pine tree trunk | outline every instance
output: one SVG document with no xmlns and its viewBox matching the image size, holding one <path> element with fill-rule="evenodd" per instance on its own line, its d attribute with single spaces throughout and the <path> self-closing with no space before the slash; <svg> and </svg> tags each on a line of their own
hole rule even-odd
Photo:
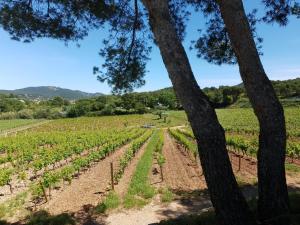
<svg viewBox="0 0 300 225">
<path fill-rule="evenodd" d="M 159 47 L 163 60 L 168 72 L 176 94 L 186 112 L 194 133 L 197 140 L 201 163 L 212 201 L 218 219 L 220 224 L 229 225 L 249 225 L 255 224 L 244 197 L 239 189 L 233 173 L 226 148 L 225 135 L 224 130 L 219 123 L 215 111 L 211 106 L 207 97 L 201 90 L 196 81 L 192 71 L 185 51 L 179 38 L 178 37 L 171 18 L 169 12 L 168 0 L 142 0 L 149 13 L 149 20 L 156 42 Z"/>
<path fill-rule="evenodd" d="M 242 0 L 233 0 L 229 1 L 223 0 L 218 0 L 222 16 L 224 21 L 239 64 L 240 72 L 246 91 L 259 122 L 260 128 L 258 158 L 258 181 L 259 191 L 258 214 L 261 221 L 268 221 L 267 224 L 280 224 L 285 225 L 289 224 L 288 218 L 289 212 L 289 204 L 285 173 L 286 130 L 285 125 L 284 111 L 277 97 L 272 85 L 265 72 L 258 53 L 243 6 Z"/>
</svg>

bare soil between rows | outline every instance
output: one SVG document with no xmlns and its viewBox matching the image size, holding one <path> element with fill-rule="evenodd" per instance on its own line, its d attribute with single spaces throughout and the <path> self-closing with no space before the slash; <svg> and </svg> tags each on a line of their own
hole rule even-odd
<svg viewBox="0 0 300 225">
<path fill-rule="evenodd" d="M 182 215 L 202 212 L 212 208 L 209 196 L 207 192 L 207 188 L 200 164 L 199 159 L 195 161 L 191 155 L 168 134 L 167 130 L 164 130 L 164 143 L 162 151 L 166 159 L 166 163 L 163 166 L 163 181 L 161 177 L 160 169 L 155 159 L 149 177 L 151 185 L 157 188 L 168 188 L 177 194 L 174 200 L 169 203 L 161 203 L 158 195 L 147 205 L 141 209 L 134 209 L 128 210 L 120 209 L 111 212 L 105 216 L 93 215 L 90 210 L 103 200 L 109 189 L 110 177 L 110 162 L 113 161 L 115 171 L 119 168 L 118 161 L 125 152 L 129 145 L 124 146 L 117 150 L 109 156 L 95 165 L 88 171 L 82 174 L 69 185 L 57 190 L 52 193 L 52 198 L 48 203 L 41 206 L 40 209 L 45 209 L 53 215 L 59 215 L 62 213 L 69 213 L 77 222 L 77 224 L 127 225 L 144 225 L 158 222 L 164 219 L 174 218 Z M 243 187 L 243 193 L 248 199 L 257 196 L 257 192 L 256 185 L 251 182 L 257 178 L 257 163 L 255 159 L 247 156 L 241 156 L 233 152 L 229 152 L 230 160 L 232 164 L 233 170 L 237 178 L 241 177 L 246 184 L 249 180 L 251 184 Z M 126 193 L 137 164 L 144 152 L 148 141 L 141 148 L 126 169 L 123 176 L 115 187 L 115 190 L 122 200 Z M 289 186 L 295 188 L 300 188 L 300 176 L 292 176 L 288 173 L 287 180 Z"/>
<path fill-rule="evenodd" d="M 101 202 L 107 193 L 111 188 L 111 175 L 110 163 L 113 162 L 114 168 L 114 172 L 118 171 L 119 165 L 119 159 L 123 156 L 125 152 L 128 148 L 130 144 L 127 144 L 114 152 L 98 163 L 83 174 L 81 174 L 78 178 L 73 180 L 72 183 L 61 190 L 57 190 L 53 195 L 52 199 L 41 208 L 46 210 L 53 214 L 58 214 L 66 212 L 77 212 L 83 209 L 88 207 L 92 207 L 96 206 L 100 202 Z"/>
<path fill-rule="evenodd" d="M 206 189 L 206 184 L 201 168 L 198 163 L 191 159 L 189 155 L 181 146 L 176 144 L 175 142 L 165 130 L 164 135 L 164 144 L 162 152 L 166 159 L 166 163 L 163 166 L 164 182 L 166 186 L 176 192 L 179 191 L 184 191 L 191 192 L 197 190 Z"/>
</svg>

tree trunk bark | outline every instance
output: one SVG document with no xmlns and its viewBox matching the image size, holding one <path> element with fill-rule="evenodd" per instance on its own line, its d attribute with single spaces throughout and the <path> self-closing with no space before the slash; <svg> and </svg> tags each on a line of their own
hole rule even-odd
<svg viewBox="0 0 300 225">
<path fill-rule="evenodd" d="M 229 1 L 223 0 L 218 0 L 222 16 L 237 58 L 239 64 L 240 72 L 246 91 L 259 122 L 260 128 L 258 158 L 258 183 L 259 189 L 258 214 L 261 221 L 270 224 L 280 224 L 285 225 L 289 224 L 288 218 L 289 212 L 289 204 L 285 173 L 286 130 L 285 125 L 284 111 L 277 97 L 272 85 L 265 72 L 259 56 L 245 12 L 243 5 L 242 0 L 233 0 Z"/>
<path fill-rule="evenodd" d="M 200 89 L 195 79 L 185 51 L 176 33 L 169 11 L 169 0 L 142 0 L 149 13 L 149 23 L 154 34 L 155 40 L 160 50 L 165 65 L 177 96 L 186 112 L 194 133 L 197 140 L 201 163 L 212 201 L 218 219 L 220 224 L 229 225 L 246 225 L 255 224 L 254 220 L 243 195 L 239 189 L 233 173 L 226 148 L 225 135 L 224 130 L 219 123 L 215 111 L 211 106 L 207 97 Z"/>
</svg>

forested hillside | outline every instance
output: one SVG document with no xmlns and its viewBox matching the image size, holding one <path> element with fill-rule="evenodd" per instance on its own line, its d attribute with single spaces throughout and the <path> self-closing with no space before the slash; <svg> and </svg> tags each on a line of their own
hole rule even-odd
<svg viewBox="0 0 300 225">
<path fill-rule="evenodd" d="M 89 93 L 77 90 L 72 90 L 58 87 L 50 86 L 42 86 L 38 87 L 29 87 L 20 89 L 12 90 L 0 90 L 0 93 L 5 94 L 12 94 L 24 97 L 25 98 L 33 100 L 34 99 L 46 100 L 58 96 L 68 100 L 75 100 L 90 97 L 102 95 L 101 93 Z"/>
<path fill-rule="evenodd" d="M 92 116 L 108 115 L 141 114 L 148 112 L 167 110 L 179 110 L 183 108 L 175 95 L 172 87 L 150 92 L 131 93 L 120 95 L 103 95 L 87 98 L 79 99 L 74 102 L 58 96 L 47 100 L 31 100 L 23 96 L 15 95 L 11 94 L 7 95 L 4 94 L 0 95 L 0 119 L 10 119 L 19 118 L 30 119 L 34 118 L 38 119 L 43 118 L 53 119 L 67 117 Z M 234 86 L 225 86 L 205 88 L 203 90 L 208 96 L 211 103 L 215 108 L 236 107 L 251 107 L 242 84 Z M 284 106 L 296 106 L 300 105 L 300 78 L 283 81 L 273 81 L 273 85 L 280 99 Z"/>
</svg>

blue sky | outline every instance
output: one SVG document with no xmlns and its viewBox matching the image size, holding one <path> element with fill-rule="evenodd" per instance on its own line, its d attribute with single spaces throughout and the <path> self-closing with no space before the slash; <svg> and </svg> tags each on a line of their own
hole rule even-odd
<svg viewBox="0 0 300 225">
<path fill-rule="evenodd" d="M 73 42 L 66 46 L 63 42 L 47 39 L 36 40 L 32 43 L 26 44 L 10 40 L 9 35 L 0 28 L 0 89 L 13 89 L 31 86 L 56 86 L 90 92 L 96 92 L 109 93 L 111 88 L 106 85 L 98 82 L 92 72 L 93 66 L 100 66 L 102 61 L 98 53 L 101 46 L 101 41 L 105 32 L 94 31 L 86 38 L 80 42 L 81 47 L 79 49 Z M 264 38 L 262 62 L 269 77 L 274 80 L 280 80 L 300 77 L 300 19 L 291 19 L 287 27 L 280 27 L 277 25 L 258 25 L 258 31 L 259 35 Z M 220 66 L 209 64 L 203 60 L 196 57 L 196 52 L 188 49 L 192 40 L 196 39 L 198 34 L 197 29 L 201 28 L 206 20 L 199 14 L 194 14 L 188 23 L 187 34 L 184 44 L 192 66 L 195 75 L 201 87 L 225 85 L 233 85 L 241 82 L 237 66 Z M 147 68 L 149 72 L 146 74 L 146 85 L 136 91 L 154 90 L 166 87 L 171 85 L 160 55 L 158 49 L 154 46 Z M 255 1 L 247 0 L 245 6 L 248 11 L 254 6 Z"/>
</svg>

